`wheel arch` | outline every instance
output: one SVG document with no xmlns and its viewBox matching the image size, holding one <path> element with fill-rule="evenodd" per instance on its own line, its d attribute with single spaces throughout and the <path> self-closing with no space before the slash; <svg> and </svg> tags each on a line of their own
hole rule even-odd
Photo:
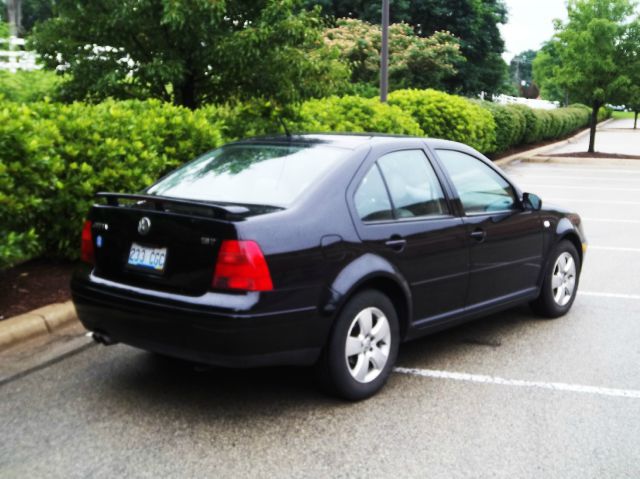
<svg viewBox="0 0 640 479">
<path fill-rule="evenodd" d="M 365 254 L 352 262 L 343 269 L 328 288 L 329 294 L 323 301 L 321 309 L 325 314 L 330 314 L 336 317 L 350 298 L 359 292 L 368 289 L 375 289 L 388 296 L 395 308 L 399 322 L 401 336 L 402 340 L 407 334 L 413 313 L 412 308 L 411 292 L 408 283 L 394 265 L 382 257 L 372 254 Z"/>
</svg>

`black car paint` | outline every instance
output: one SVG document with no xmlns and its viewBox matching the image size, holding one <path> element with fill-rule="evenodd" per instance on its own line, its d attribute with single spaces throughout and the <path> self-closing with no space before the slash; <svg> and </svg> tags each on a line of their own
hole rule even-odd
<svg viewBox="0 0 640 479">
<path fill-rule="evenodd" d="M 523 192 L 487 159 L 466 145 L 442 140 L 376 136 L 315 136 L 246 140 L 257 143 L 325 141 L 353 150 L 353 154 L 287 209 L 236 220 L 182 217 L 157 211 L 95 206 L 88 217 L 94 221 L 94 236 L 102 233 L 104 242 L 121 243 L 116 249 L 95 248 L 99 266 L 82 265 L 72 279 L 72 295 L 81 321 L 89 329 L 115 340 L 153 351 L 219 365 L 236 367 L 283 364 L 312 364 L 317 360 L 329 335 L 336 313 L 354 292 L 365 287 L 378 287 L 389 295 L 400 315 L 403 340 L 409 340 L 537 297 L 552 247 L 564 237 L 574 242 L 580 254 L 585 240 L 578 217 L 558 208 L 543 207 L 540 211 L 527 210 L 523 205 L 518 212 L 465 216 L 460 201 L 437 157 L 437 149 L 455 149 L 480 159 L 508 180 L 521 200 Z M 445 191 L 451 215 L 434 218 L 408 219 L 363 224 L 354 212 L 353 195 L 362 177 L 380 156 L 391 151 L 421 148 L 433 166 Z M 241 293 L 209 290 L 218 244 L 204 245 L 198 239 L 221 235 L 226 239 L 257 239 L 267 259 L 274 285 L 274 291 Z M 169 246 L 167 266 L 172 272 L 169 279 L 124 269 L 126 249 L 131 241 Z M 137 221 L 144 214 L 161 226 L 144 238 L 136 232 Z M 107 231 L 96 231 L 95 223 L 109 223 L 117 213 L 120 225 Z M 486 238 L 473 239 L 470 234 L 481 225 L 487 232 Z"/>
</svg>

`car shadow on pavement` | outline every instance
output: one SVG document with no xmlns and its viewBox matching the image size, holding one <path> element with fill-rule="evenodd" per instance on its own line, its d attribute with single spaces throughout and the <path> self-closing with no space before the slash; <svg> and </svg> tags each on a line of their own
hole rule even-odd
<svg viewBox="0 0 640 479">
<path fill-rule="evenodd" d="M 327 395 L 316 385 L 313 367 L 278 367 L 247 369 L 233 369 L 204 366 L 145 352 L 122 346 L 115 346 L 104 366 L 109 370 L 108 379 L 98 386 L 101 398 L 108 401 L 110 396 L 119 401 L 124 399 L 139 410 L 163 408 L 165 413 L 197 414 L 200 420 L 244 420 L 257 416 L 276 416 L 292 411 L 329 410 L 352 407 L 353 404 Z M 437 363 L 440 356 L 455 354 L 458 348 L 467 348 L 471 345 L 496 348 L 500 346 L 503 336 L 523 326 L 523 322 L 538 321 L 527 308 L 516 308 L 413 341 L 402 345 L 398 365 L 407 365 Z M 368 401 L 383 401 L 397 393 L 397 381 L 393 378 L 383 391 Z"/>
</svg>

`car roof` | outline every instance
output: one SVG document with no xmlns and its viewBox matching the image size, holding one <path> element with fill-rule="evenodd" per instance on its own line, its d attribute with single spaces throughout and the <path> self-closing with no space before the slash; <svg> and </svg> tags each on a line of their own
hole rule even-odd
<svg viewBox="0 0 640 479">
<path fill-rule="evenodd" d="M 236 142 L 235 144 L 323 144 L 330 146 L 354 150 L 364 145 L 396 144 L 400 146 L 407 140 L 412 140 L 419 139 L 424 141 L 433 149 L 455 149 L 477 155 L 479 154 L 476 150 L 462 143 L 446 140 L 433 138 L 375 133 L 315 133 L 313 134 L 293 134 L 289 136 L 283 135 L 256 137 L 243 140 Z"/>
</svg>

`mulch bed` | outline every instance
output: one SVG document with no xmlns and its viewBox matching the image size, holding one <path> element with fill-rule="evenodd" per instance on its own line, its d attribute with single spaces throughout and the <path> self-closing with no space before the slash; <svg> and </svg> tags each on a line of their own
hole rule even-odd
<svg viewBox="0 0 640 479">
<path fill-rule="evenodd" d="M 592 153 L 584 152 L 569 152 L 567 153 L 550 154 L 546 154 L 543 156 L 552 157 L 563 157 L 586 158 L 593 158 L 616 159 L 640 159 L 640 156 L 634 155 L 629 155 L 613 153 L 597 152 Z"/>
<path fill-rule="evenodd" d="M 69 282 L 76 263 L 41 259 L 36 259 L 0 272 L 0 320 L 12 317 L 52 303 L 63 302 L 70 299 L 70 293 Z"/>
</svg>

